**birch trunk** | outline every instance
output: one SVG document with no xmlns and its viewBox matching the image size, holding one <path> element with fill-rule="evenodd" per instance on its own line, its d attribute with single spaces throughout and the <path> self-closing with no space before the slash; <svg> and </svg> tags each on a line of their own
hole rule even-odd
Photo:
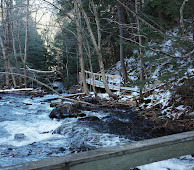
<svg viewBox="0 0 194 170">
<path fill-rule="evenodd" d="M 6 37 L 7 33 L 6 28 L 4 9 L 3 5 L 4 1 L 5 0 L 1 0 L 1 18 L 3 33 L 3 40 L 0 36 L 0 41 L 2 49 L 4 59 L 5 71 L 6 72 L 8 72 L 9 68 L 8 70 L 8 62 L 7 51 L 6 47 L 7 41 L 7 35 Z M 9 86 L 9 75 L 7 74 L 5 74 L 5 84 L 8 88 Z"/>
<path fill-rule="evenodd" d="M 95 38 L 92 30 L 91 27 L 89 19 L 84 9 L 83 8 L 83 7 L 80 0 L 77 0 L 79 5 L 80 5 L 81 10 L 83 15 L 86 22 L 87 28 L 89 32 L 89 34 L 95 49 L 97 54 L 98 58 L 99 65 L 102 76 L 104 86 L 106 91 L 111 97 L 116 98 L 117 98 L 111 91 L 108 86 L 107 80 L 105 74 L 104 66 L 102 57 L 101 46 L 101 34 L 100 30 L 99 21 L 96 9 L 94 5 L 93 1 L 90 1 L 92 5 L 93 10 L 95 17 L 97 27 L 98 41 L 98 45 L 96 40 Z"/>
<path fill-rule="evenodd" d="M 0 38 L 0 42 L 1 46 L 4 59 L 5 68 L 5 72 L 8 72 L 9 71 L 8 66 L 8 59 L 6 55 L 6 51 L 1 37 Z M 5 84 L 8 88 L 9 86 L 9 74 L 5 74 L 5 83 L 7 84 Z"/>
<path fill-rule="evenodd" d="M 27 0 L 26 11 L 26 26 L 25 41 L 25 45 L 24 54 L 24 58 L 23 63 L 24 61 L 23 65 L 24 63 L 24 84 L 26 88 L 27 86 L 27 80 L 26 75 L 27 77 L 26 68 L 27 56 L 27 52 L 28 38 L 28 25 L 29 11 L 29 0 Z"/>
<path fill-rule="evenodd" d="M 75 15 L 76 26 L 77 32 L 77 43 L 78 45 L 79 59 L 81 71 L 81 78 L 82 80 L 84 93 L 88 94 L 89 91 L 88 88 L 86 81 L 86 77 L 84 63 L 83 50 L 82 45 L 83 47 L 82 41 L 81 28 L 80 19 L 81 21 L 80 14 L 77 1 L 76 0 L 74 1 Z"/>
</svg>

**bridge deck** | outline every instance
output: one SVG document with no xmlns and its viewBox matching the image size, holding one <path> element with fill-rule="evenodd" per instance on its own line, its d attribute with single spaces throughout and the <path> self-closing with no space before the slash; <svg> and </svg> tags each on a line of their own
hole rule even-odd
<svg viewBox="0 0 194 170">
<path fill-rule="evenodd" d="M 108 85 L 110 90 L 119 91 L 127 91 L 140 93 L 138 91 L 134 90 L 134 88 L 129 87 L 125 87 L 121 86 L 121 76 L 117 75 L 113 75 L 107 74 L 105 75 L 107 80 L 108 80 Z M 105 88 L 104 85 L 104 84 L 102 80 L 102 74 L 89 72 L 90 71 L 85 71 L 86 75 L 86 81 L 88 85 L 90 85 L 101 88 Z"/>
</svg>

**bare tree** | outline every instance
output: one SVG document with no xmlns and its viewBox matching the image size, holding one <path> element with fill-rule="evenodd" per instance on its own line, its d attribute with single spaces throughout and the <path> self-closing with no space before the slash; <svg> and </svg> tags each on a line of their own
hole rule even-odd
<svg viewBox="0 0 194 170">
<path fill-rule="evenodd" d="M 127 73 L 125 64 L 124 59 L 124 50 L 123 45 L 122 43 L 124 42 L 123 35 L 123 7 L 119 4 L 121 3 L 117 3 L 117 7 L 118 11 L 117 13 L 118 13 L 119 29 L 120 46 L 120 55 L 121 71 L 122 75 L 124 79 L 125 84 L 127 81 Z"/>
<path fill-rule="evenodd" d="M 139 45 L 139 49 L 140 65 L 140 83 L 141 81 L 140 90 L 140 99 L 144 98 L 143 97 L 142 90 L 142 86 L 144 74 L 143 71 L 144 73 L 143 69 L 144 65 L 143 64 L 143 59 L 141 45 L 142 47 L 142 38 L 140 34 L 140 24 L 138 14 L 138 0 L 135 0 L 135 9 L 136 15 L 137 27 L 138 37 Z"/>
<path fill-rule="evenodd" d="M 183 11 L 185 6 L 188 1 L 189 3 L 189 0 L 184 0 L 181 6 L 180 11 L 180 26 L 182 30 L 183 35 L 187 41 L 192 43 L 193 45 L 194 43 L 194 41 L 191 39 L 186 35 L 186 31 L 183 20 Z M 194 24 L 194 21 L 192 21 L 192 25 L 193 23 L 192 27 Z M 193 34 L 194 32 L 194 27 L 193 29 Z M 194 13 L 193 15 L 192 18 L 194 15 Z M 193 37 L 194 39 L 194 36 Z"/>
<path fill-rule="evenodd" d="M 7 72 L 9 71 L 8 67 L 8 63 L 7 48 L 6 49 L 7 42 L 7 35 L 6 37 L 7 33 L 6 28 L 5 13 L 3 3 L 4 5 L 4 0 L 1 0 L 1 16 L 2 28 L 3 34 L 2 36 L 3 38 L 0 37 L 0 41 L 3 54 L 4 59 L 5 71 Z M 7 74 L 5 74 L 5 82 L 6 86 L 9 86 L 9 75 Z"/>
<path fill-rule="evenodd" d="M 92 6 L 93 11 L 96 23 L 97 29 L 98 41 L 96 41 L 94 34 L 92 30 L 90 22 L 88 16 L 85 11 L 80 0 L 77 0 L 77 1 L 80 6 L 80 8 L 82 12 L 84 18 L 86 22 L 87 28 L 92 42 L 96 51 L 98 58 L 99 65 L 102 76 L 104 86 L 106 91 L 111 97 L 116 98 L 116 95 L 113 94 L 109 88 L 107 80 L 105 75 L 105 71 L 103 61 L 102 55 L 101 42 L 101 36 L 100 25 L 97 11 L 93 1 L 91 0 L 90 1 L 90 2 Z"/>
<path fill-rule="evenodd" d="M 80 24 L 81 20 L 80 15 L 81 15 L 79 11 L 78 4 L 76 0 L 74 2 L 75 13 L 75 17 L 77 32 L 77 41 L 78 47 L 79 57 L 81 72 L 81 78 L 82 80 L 84 93 L 88 94 L 88 89 L 86 81 L 86 77 L 84 63 L 83 51 L 82 46 L 83 46 L 82 43 L 81 27 L 81 22 Z"/>
<path fill-rule="evenodd" d="M 90 70 L 92 74 L 92 80 L 93 84 L 92 88 L 96 98 L 97 98 L 97 94 L 95 86 L 95 78 L 93 74 L 94 73 L 93 70 L 92 61 L 91 52 L 88 40 L 86 39 L 88 38 L 85 39 L 86 43 L 87 49 L 84 50 L 86 50 L 89 62 Z"/>
<path fill-rule="evenodd" d="M 27 86 L 27 81 L 26 74 L 27 76 L 26 69 L 27 56 L 27 52 L 28 40 L 28 27 L 29 13 L 29 0 L 27 0 L 26 11 L 26 27 L 25 42 L 24 57 L 23 61 L 24 63 L 24 84 L 26 88 Z"/>
</svg>

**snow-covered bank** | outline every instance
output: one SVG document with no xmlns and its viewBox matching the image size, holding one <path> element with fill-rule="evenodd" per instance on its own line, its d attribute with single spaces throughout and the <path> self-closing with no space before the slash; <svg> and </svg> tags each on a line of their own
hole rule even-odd
<svg viewBox="0 0 194 170">
<path fill-rule="evenodd" d="M 140 67 L 139 54 L 138 49 L 133 49 L 133 55 L 125 59 L 125 61 L 128 77 L 128 81 L 125 86 L 135 89 L 136 92 L 132 92 L 128 94 L 121 96 L 121 100 L 130 101 L 137 101 L 139 104 L 139 108 L 145 110 L 160 110 L 164 117 L 168 117 L 174 119 L 176 119 L 183 115 L 189 116 L 190 114 L 192 117 L 194 110 L 194 106 L 192 100 L 194 100 L 194 95 L 193 97 L 194 89 L 194 65 L 193 54 L 186 57 L 187 50 L 193 49 L 186 45 L 180 46 L 180 32 L 179 28 L 175 28 L 166 32 L 166 36 L 170 36 L 170 39 L 162 40 L 159 42 L 148 42 L 148 48 L 143 49 L 143 57 L 144 63 L 143 70 L 145 79 L 141 84 L 139 80 L 140 71 Z M 118 61 L 114 66 L 107 71 L 107 73 L 115 75 L 120 75 L 120 71 L 121 65 Z M 144 102 L 139 102 L 139 97 L 140 85 L 141 87 L 143 82 Z M 192 37 L 192 33 L 189 33 L 190 37 Z M 125 84 L 122 81 L 121 84 Z"/>
</svg>

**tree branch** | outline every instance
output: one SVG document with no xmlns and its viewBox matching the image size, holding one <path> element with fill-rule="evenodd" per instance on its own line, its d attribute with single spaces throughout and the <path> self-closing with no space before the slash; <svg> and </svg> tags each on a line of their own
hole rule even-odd
<svg viewBox="0 0 194 170">
<path fill-rule="evenodd" d="M 165 35 L 163 32 L 156 28 L 152 25 L 150 24 L 146 21 L 140 17 L 133 11 L 123 3 L 119 0 L 116 1 L 121 4 L 124 8 L 130 12 L 136 17 L 140 18 L 138 19 L 140 20 L 149 27 L 153 29 L 163 35 Z"/>
<path fill-rule="evenodd" d="M 182 30 L 183 35 L 187 41 L 193 44 L 194 44 L 194 41 L 193 41 L 190 39 L 188 37 L 185 32 L 186 32 L 186 30 L 184 26 L 183 17 L 183 12 L 185 5 L 189 0 L 184 0 L 180 9 L 180 26 Z"/>
<path fill-rule="evenodd" d="M 73 99 L 65 98 L 67 97 L 63 96 L 56 91 L 52 88 L 44 83 L 41 82 L 31 77 L 23 75 L 23 74 L 16 73 L 4 72 L 0 72 L 0 74 L 4 74 L 15 75 L 27 78 L 33 81 L 34 81 L 39 84 L 43 86 L 52 91 L 59 96 L 60 96 L 60 99 L 65 100 L 76 103 L 86 104 L 91 106 L 95 106 L 93 104 L 82 101 L 78 101 Z"/>
</svg>

